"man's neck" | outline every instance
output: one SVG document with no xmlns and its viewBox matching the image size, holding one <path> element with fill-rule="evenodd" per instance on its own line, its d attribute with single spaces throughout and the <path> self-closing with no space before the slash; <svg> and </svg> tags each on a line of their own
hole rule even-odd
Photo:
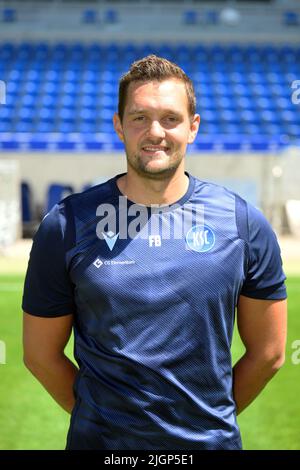
<svg viewBox="0 0 300 470">
<path fill-rule="evenodd" d="M 117 180 L 118 187 L 122 194 L 126 196 L 130 200 L 136 203 L 148 206 L 153 204 L 164 205 L 168 205 L 174 203 L 184 196 L 188 189 L 189 183 L 189 178 L 183 171 L 177 172 L 173 175 L 163 180 L 157 180 L 141 176 L 135 172 L 128 168 L 128 172 Z"/>
</svg>

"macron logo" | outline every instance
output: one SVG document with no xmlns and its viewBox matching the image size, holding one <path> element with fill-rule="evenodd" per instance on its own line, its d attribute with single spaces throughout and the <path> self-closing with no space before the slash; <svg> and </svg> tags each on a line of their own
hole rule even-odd
<svg viewBox="0 0 300 470">
<path fill-rule="evenodd" d="M 113 232 L 110 231 L 106 233 L 102 232 L 102 234 L 106 243 L 110 250 L 111 251 L 112 251 L 118 238 L 119 234 L 119 233 L 115 235 Z"/>
<path fill-rule="evenodd" d="M 96 268 L 100 268 L 103 264 L 103 263 L 98 257 L 93 263 L 93 264 Z"/>
</svg>

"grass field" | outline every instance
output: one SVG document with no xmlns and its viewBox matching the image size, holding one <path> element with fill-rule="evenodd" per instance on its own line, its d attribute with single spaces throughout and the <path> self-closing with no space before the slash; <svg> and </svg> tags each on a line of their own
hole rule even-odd
<svg viewBox="0 0 300 470">
<path fill-rule="evenodd" d="M 21 302 L 23 275 L 3 274 L 0 278 L 0 339 L 6 344 L 6 364 L 0 364 L 0 449 L 64 449 L 66 436 L 69 423 L 69 416 L 59 408 L 38 383 L 22 365 L 21 328 L 22 317 L 20 309 Z M 285 365 L 253 404 L 240 416 L 239 421 L 245 449 L 300 449 L 300 409 L 299 405 L 300 389 L 300 365 L 293 365 L 291 359 L 293 350 L 291 346 L 293 341 L 300 338 L 300 277 L 294 276 L 288 278 L 289 307 L 289 332 Z M 243 348 L 236 333 L 233 344 L 233 355 L 234 361 L 242 354 Z M 68 353 L 71 354 L 72 345 L 68 344 Z"/>
</svg>

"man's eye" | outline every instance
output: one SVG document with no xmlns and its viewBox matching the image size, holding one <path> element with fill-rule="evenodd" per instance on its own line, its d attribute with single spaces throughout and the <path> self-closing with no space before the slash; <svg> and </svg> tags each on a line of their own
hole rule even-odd
<svg viewBox="0 0 300 470">
<path fill-rule="evenodd" d="M 167 117 L 167 120 L 170 122 L 176 122 L 177 120 L 178 119 L 174 116 L 171 116 Z"/>
<path fill-rule="evenodd" d="M 138 117 L 134 118 L 134 121 L 142 121 L 146 118 L 143 116 L 136 116 Z"/>
</svg>

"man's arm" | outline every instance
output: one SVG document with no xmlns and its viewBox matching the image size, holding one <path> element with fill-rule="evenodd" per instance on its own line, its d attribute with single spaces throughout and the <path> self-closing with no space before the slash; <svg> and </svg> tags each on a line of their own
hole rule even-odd
<svg viewBox="0 0 300 470">
<path fill-rule="evenodd" d="M 78 371 L 77 367 L 65 356 L 64 349 L 70 337 L 73 323 L 73 316 L 69 315 L 52 318 L 47 318 L 30 315 L 24 312 L 23 327 L 24 364 L 39 381 L 62 408 L 71 414 L 75 401 L 73 391 L 73 384 Z"/>
<path fill-rule="evenodd" d="M 233 369 L 233 391 L 234 397 L 237 407 L 237 414 L 244 410 L 257 396 L 273 376 L 284 363 L 287 325 L 287 304 L 286 300 L 261 300 L 240 296 L 237 311 L 237 324 L 239 333 L 246 349 L 245 353 L 235 365 Z"/>
</svg>

